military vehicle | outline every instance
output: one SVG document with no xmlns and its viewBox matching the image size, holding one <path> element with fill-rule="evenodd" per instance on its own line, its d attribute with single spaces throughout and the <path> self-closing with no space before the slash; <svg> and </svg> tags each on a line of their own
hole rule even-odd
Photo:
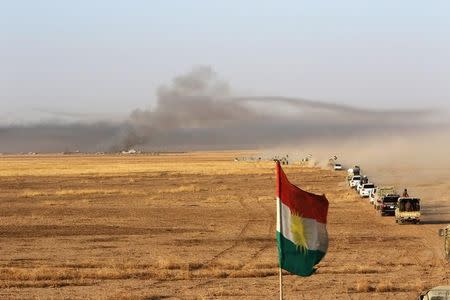
<svg viewBox="0 0 450 300">
<path fill-rule="evenodd" d="M 374 184 L 372 183 L 364 183 L 360 189 L 359 193 L 361 198 L 366 198 L 370 196 L 370 195 L 375 189 L 376 188 Z"/>
<path fill-rule="evenodd" d="M 360 183 L 361 177 L 362 176 L 357 175 L 355 176 L 353 176 L 351 180 L 349 182 L 349 186 L 352 188 L 356 188 L 357 184 Z"/>
<path fill-rule="evenodd" d="M 398 224 L 410 223 L 419 224 L 421 216 L 420 207 L 420 198 L 404 197 L 400 197 L 397 202 L 397 207 L 395 210 L 395 219 Z"/>
<path fill-rule="evenodd" d="M 420 294 L 419 298 L 417 299 L 422 300 L 450 300 L 450 286 L 438 286 L 431 289 Z"/>
<path fill-rule="evenodd" d="M 381 205 L 381 203 L 383 196 L 390 194 L 397 194 L 395 188 L 391 186 L 378 186 L 375 194 L 373 198 L 374 198 L 373 203 L 375 209 L 379 210 Z"/>
<path fill-rule="evenodd" d="M 359 166 L 356 166 L 347 170 L 348 174 L 347 179 L 349 181 L 355 176 L 357 176 L 361 174 L 360 171 L 361 171 Z"/>
<path fill-rule="evenodd" d="M 449 224 L 446 228 L 440 229 L 439 230 L 439 236 L 443 237 L 444 239 L 444 252 L 446 259 L 450 261 L 450 226 Z"/>
<path fill-rule="evenodd" d="M 338 163 L 335 163 L 333 168 L 334 168 L 335 171 L 339 171 L 343 170 L 343 168 L 342 164 Z"/>
<path fill-rule="evenodd" d="M 389 194 L 384 196 L 383 195 L 379 211 L 381 216 L 386 216 L 388 215 L 393 216 L 395 215 L 395 211 L 397 207 L 397 203 L 400 196 L 396 194 Z"/>
<path fill-rule="evenodd" d="M 361 181 L 357 182 L 356 186 L 356 190 L 359 195 L 360 191 L 364 184 L 369 183 L 369 180 L 367 175 L 363 175 L 360 180 Z"/>
</svg>

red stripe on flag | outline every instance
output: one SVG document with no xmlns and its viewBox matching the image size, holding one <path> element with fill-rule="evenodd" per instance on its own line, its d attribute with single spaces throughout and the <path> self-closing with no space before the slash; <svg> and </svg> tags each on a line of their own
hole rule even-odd
<svg viewBox="0 0 450 300">
<path fill-rule="evenodd" d="M 307 192 L 290 183 L 279 162 L 276 163 L 277 184 L 277 196 L 281 199 L 282 203 L 289 207 L 292 213 L 307 218 L 311 218 L 323 223 L 327 223 L 327 215 L 329 203 L 325 195 L 318 195 Z"/>
</svg>

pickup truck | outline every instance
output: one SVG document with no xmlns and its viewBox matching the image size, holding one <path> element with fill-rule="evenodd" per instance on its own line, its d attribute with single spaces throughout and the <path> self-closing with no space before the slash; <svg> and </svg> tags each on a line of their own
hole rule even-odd
<svg viewBox="0 0 450 300">
<path fill-rule="evenodd" d="M 356 188 L 357 184 L 360 183 L 361 179 L 361 176 L 357 175 L 355 176 L 353 176 L 349 182 L 349 186 L 352 188 Z"/>
<path fill-rule="evenodd" d="M 364 183 L 360 189 L 359 193 L 362 198 L 366 198 L 370 196 L 371 195 L 373 190 L 375 189 L 375 185 L 372 183 Z"/>
<path fill-rule="evenodd" d="M 380 207 L 380 215 L 383 216 L 389 215 L 394 216 L 395 214 L 395 210 L 397 207 L 397 203 L 400 196 L 395 194 L 389 194 L 382 197 L 382 201 Z"/>
<path fill-rule="evenodd" d="M 361 179 L 360 182 L 358 182 L 356 186 L 356 190 L 359 194 L 360 192 L 360 191 L 363 186 L 363 184 L 369 183 L 368 178 L 365 174 Z"/>
<path fill-rule="evenodd" d="M 335 163 L 333 167 L 335 171 L 339 171 L 343 170 L 343 168 L 342 164 L 336 163 Z"/>
<path fill-rule="evenodd" d="M 397 207 L 395 210 L 395 219 L 398 224 L 409 223 L 419 224 L 421 216 L 420 207 L 420 199 L 418 198 L 404 197 L 400 197 L 397 202 Z"/>
<path fill-rule="evenodd" d="M 395 189 L 393 188 L 395 187 L 387 186 L 378 186 L 375 194 L 373 198 L 374 198 L 373 205 L 376 210 L 379 210 L 381 203 L 382 197 L 389 194 L 397 194 Z"/>
<path fill-rule="evenodd" d="M 348 174 L 347 179 L 349 181 L 351 180 L 353 176 L 357 176 L 362 174 L 360 174 L 360 170 L 359 166 L 355 166 L 354 168 L 351 168 L 347 170 Z"/>
</svg>

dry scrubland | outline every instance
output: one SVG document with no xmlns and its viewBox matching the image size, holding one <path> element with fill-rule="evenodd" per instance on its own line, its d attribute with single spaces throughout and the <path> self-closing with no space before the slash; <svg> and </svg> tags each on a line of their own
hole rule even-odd
<svg viewBox="0 0 450 300">
<path fill-rule="evenodd" d="M 176 298 L 243 298 L 276 299 L 278 292 L 277 259 L 275 236 L 274 170 L 272 162 L 233 162 L 232 158 L 243 153 L 218 152 L 152 156 L 0 156 L 0 298 L 119 298 L 143 299 Z M 448 283 L 449 266 L 442 258 L 442 242 L 436 234 L 441 222 L 437 220 L 418 226 L 397 226 L 391 217 L 380 218 L 365 201 L 360 199 L 346 187 L 343 173 L 298 166 L 286 166 L 286 172 L 293 183 L 316 193 L 326 193 L 330 201 L 329 223 L 330 245 L 329 252 L 319 266 L 317 274 L 308 278 L 285 275 L 285 293 L 288 299 L 385 299 L 388 295 L 400 299 L 413 299 L 423 288 Z"/>
</svg>

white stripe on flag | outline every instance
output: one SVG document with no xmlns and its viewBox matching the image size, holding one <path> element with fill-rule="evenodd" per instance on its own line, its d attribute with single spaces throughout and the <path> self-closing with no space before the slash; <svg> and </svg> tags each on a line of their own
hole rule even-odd
<svg viewBox="0 0 450 300">
<path fill-rule="evenodd" d="M 314 219 L 308 218 L 302 218 L 307 246 L 308 250 L 319 250 L 326 253 L 328 246 L 328 236 L 326 228 L 326 224 L 318 222 Z M 292 215 L 289 207 L 282 203 L 281 204 L 283 231 L 281 232 L 280 229 L 279 211 L 280 207 L 279 202 L 280 200 L 277 196 L 277 231 L 281 233 L 287 239 L 294 243 L 294 238 L 291 229 L 291 217 Z"/>
</svg>

